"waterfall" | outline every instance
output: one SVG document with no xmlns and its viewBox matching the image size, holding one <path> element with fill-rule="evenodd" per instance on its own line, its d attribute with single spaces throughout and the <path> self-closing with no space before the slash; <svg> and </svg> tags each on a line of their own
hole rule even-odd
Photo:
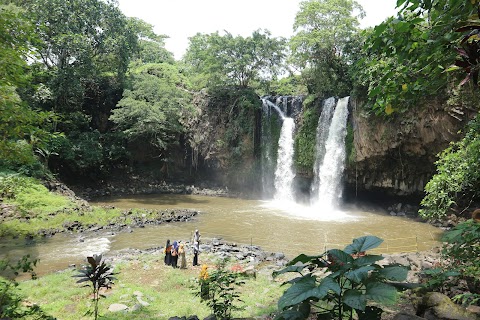
<svg viewBox="0 0 480 320">
<path fill-rule="evenodd" d="M 335 209 L 338 205 L 342 194 L 341 181 L 342 175 L 345 165 L 346 152 L 345 147 L 346 128 L 348 113 L 348 107 L 349 97 L 345 97 L 340 99 L 337 103 L 325 143 L 325 151 L 323 159 L 318 171 L 318 178 L 319 184 L 315 202 L 313 203 L 314 207 L 330 211 Z"/>
<path fill-rule="evenodd" d="M 294 201 L 293 180 L 294 182 L 295 174 L 293 168 L 294 140 L 294 134 L 295 126 L 294 119 L 285 116 L 287 109 L 287 101 L 286 97 L 282 97 L 276 100 L 281 103 L 283 110 L 276 104 L 266 99 L 262 99 L 263 102 L 264 114 L 266 113 L 266 107 L 276 110 L 282 121 L 282 125 L 278 142 L 278 149 L 276 166 L 274 176 L 274 199 L 279 200 Z M 273 162 L 268 146 L 264 144 L 265 148 L 264 155 L 264 163 L 268 165 L 268 161 Z M 267 171 L 262 173 L 262 181 L 264 185 L 264 190 L 269 187 L 264 184 L 268 183 L 268 168 Z M 268 132 L 268 129 L 264 131 L 266 136 Z M 263 191 L 265 195 L 267 192 Z"/>
<path fill-rule="evenodd" d="M 277 159 L 277 166 L 275 172 L 275 178 L 274 182 L 275 188 L 275 193 L 274 197 L 276 200 L 289 201 L 294 201 L 293 186 L 293 181 L 295 177 L 293 169 L 294 140 L 293 136 L 295 128 L 294 119 L 285 117 L 283 123 L 280 135 Z"/>
<path fill-rule="evenodd" d="M 324 101 L 322 110 L 318 122 L 316 133 L 315 161 L 313 169 L 313 176 L 314 178 L 311 187 L 311 202 L 314 203 L 318 200 L 318 193 L 320 182 L 320 175 L 319 177 L 320 168 L 323 163 L 326 149 L 325 146 L 329 131 L 333 113 L 335 105 L 335 98 L 331 97 Z"/>
</svg>

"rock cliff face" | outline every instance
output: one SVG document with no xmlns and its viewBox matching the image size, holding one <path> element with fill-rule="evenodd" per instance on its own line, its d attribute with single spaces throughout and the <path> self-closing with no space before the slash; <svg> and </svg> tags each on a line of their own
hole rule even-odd
<svg viewBox="0 0 480 320">
<path fill-rule="evenodd" d="M 352 101 L 351 123 L 354 131 L 354 160 L 348 164 L 346 172 L 346 182 L 350 194 L 358 194 L 364 192 L 379 192 L 383 194 L 406 196 L 421 196 L 425 185 L 435 173 L 435 163 L 438 153 L 447 147 L 450 141 L 458 140 L 461 136 L 459 132 L 475 114 L 475 110 L 464 104 L 449 106 L 444 102 L 432 101 L 426 106 L 412 110 L 408 113 L 387 119 L 368 115 L 358 107 L 358 102 Z"/>
<path fill-rule="evenodd" d="M 195 98 L 193 102 L 198 114 L 186 124 L 188 145 L 191 149 L 192 166 L 195 171 L 196 181 L 206 181 L 236 190 L 248 188 L 253 189 L 258 185 L 254 182 L 258 179 L 258 157 L 260 145 L 260 135 L 261 103 L 259 98 L 253 90 L 242 88 L 226 88 L 212 92 L 201 92 Z"/>
</svg>

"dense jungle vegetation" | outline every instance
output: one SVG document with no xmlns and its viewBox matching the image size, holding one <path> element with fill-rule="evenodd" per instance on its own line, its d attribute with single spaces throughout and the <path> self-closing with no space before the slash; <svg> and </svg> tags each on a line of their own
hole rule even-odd
<svg viewBox="0 0 480 320">
<path fill-rule="evenodd" d="M 138 19 L 125 17 L 114 1 L 15 0 L 4 2 L 0 8 L 2 42 L 0 50 L 1 63 L 0 164 L 3 169 L 39 178 L 55 175 L 67 178 L 90 177 L 95 180 L 109 175 L 114 168 L 135 168 L 140 148 L 149 157 L 168 163 L 179 148 L 187 149 L 198 162 L 197 138 L 190 132 L 199 112 L 192 102 L 199 91 L 205 91 L 220 101 L 226 92 L 220 88 L 247 88 L 259 95 L 305 95 L 306 125 L 296 141 L 296 163 L 300 170 L 311 166 L 312 135 L 308 108 L 319 98 L 350 95 L 360 98 L 365 112 L 386 118 L 398 117 L 411 108 L 417 108 L 431 96 L 443 97 L 446 103 L 464 98 L 478 89 L 479 51 L 478 1 L 423 0 L 397 1 L 399 13 L 374 28 L 359 30 L 359 18 L 363 16 L 362 8 L 354 1 L 327 0 L 302 2 L 294 23 L 295 32 L 291 39 L 273 37 L 268 30 L 257 30 L 248 37 L 235 36 L 227 32 L 192 35 L 186 55 L 178 62 L 164 47 L 165 35 L 154 34 L 152 25 Z M 478 120 L 474 120 L 464 140 L 452 146 L 440 156 L 438 173 L 427 187 L 423 213 L 427 217 L 445 216 L 449 208 L 457 206 L 461 209 L 478 200 L 479 173 L 473 160 L 478 158 Z M 236 155 L 237 162 L 256 151 L 239 140 L 238 132 L 231 132 L 230 137 L 216 144 Z M 253 134 L 254 120 L 244 119 L 237 123 L 239 130 Z M 255 97 L 249 96 L 247 105 L 256 105 Z M 455 175 L 451 175 L 447 167 L 455 168 Z"/>
<path fill-rule="evenodd" d="M 186 54 L 178 62 L 165 47 L 166 35 L 154 33 L 152 26 L 141 19 L 125 17 L 115 0 L 2 0 L 0 7 L 0 199 L 2 203 L 16 202 L 23 218 L 32 222 L 33 229 L 25 230 L 13 220 L 0 224 L 0 236 L 27 233 L 62 224 L 66 215 L 76 214 L 76 219 L 96 219 L 98 223 L 109 223 L 120 213 L 98 210 L 79 214 L 74 204 L 61 197 L 48 197 L 48 190 L 38 182 L 58 178 L 73 181 L 82 179 L 101 180 L 115 173 L 138 169 L 150 158 L 164 164 L 158 174 L 162 178 L 175 179 L 175 174 L 169 171 L 180 154 L 192 169 L 211 154 L 221 153 L 220 162 L 236 171 L 235 180 L 247 176 L 235 166 L 254 160 L 259 151 L 245 136 L 255 137 L 256 115 L 261 106 L 258 97 L 265 95 L 304 95 L 304 125 L 296 137 L 296 166 L 299 171 L 311 170 L 313 162 L 313 142 L 316 120 L 315 103 L 327 97 L 356 96 L 364 114 L 389 121 L 421 106 L 433 96 L 453 106 L 459 101 L 474 99 L 479 90 L 480 50 L 480 2 L 476 0 L 397 0 L 398 16 L 389 18 L 375 28 L 359 29 L 359 22 L 364 12 L 355 0 L 308 0 L 301 2 L 294 24 L 294 35 L 289 39 L 274 36 L 267 30 L 257 30 L 247 37 L 233 35 L 227 31 L 192 35 Z M 480 202 L 480 119 L 478 115 L 464 130 L 461 141 L 454 142 L 440 154 L 436 164 L 437 172 L 426 186 L 420 215 L 428 219 L 445 219 L 453 211 L 461 214 Z M 468 222 L 450 234 L 451 247 L 445 248 L 446 256 L 459 258 L 455 275 L 478 276 L 478 253 L 473 245 L 479 238 L 478 223 Z M 17 284 L 0 277 L 2 304 L 1 316 L 27 316 L 30 311 L 39 318 L 50 318 L 34 308 L 24 308 L 20 297 L 11 293 Z M 202 94 L 214 101 L 232 100 L 232 105 L 217 104 L 219 117 L 227 126 L 206 125 L 197 101 Z M 344 254 L 337 250 L 335 259 L 368 272 L 378 257 L 370 258 L 369 265 L 361 265 L 349 255 L 361 253 L 362 245 L 357 243 L 359 248 Z M 299 311 L 311 297 L 295 286 L 292 291 L 298 295 L 295 305 L 283 304 L 284 312 Z M 26 260 L 16 265 L 1 260 L 0 271 L 10 270 L 14 272 L 31 270 L 31 262 Z M 202 141 L 195 128 L 205 131 L 219 130 L 224 136 L 213 143 Z M 337 314 L 358 309 L 349 305 L 350 302 L 335 298 L 338 304 Z M 326 267 L 316 258 L 301 256 L 300 260 L 315 264 L 315 268 Z M 314 285 L 317 278 L 309 275 L 304 281 Z M 56 276 L 59 282 L 65 282 L 65 274 Z M 291 265 L 285 271 L 302 271 Z M 62 212 L 52 219 L 50 212 Z M 334 280 L 345 281 L 341 273 Z M 443 281 L 442 270 L 436 275 Z M 460 239 L 462 232 L 470 237 Z M 318 299 L 331 299 L 326 294 Z M 474 104 L 478 114 L 478 100 Z"/>
</svg>

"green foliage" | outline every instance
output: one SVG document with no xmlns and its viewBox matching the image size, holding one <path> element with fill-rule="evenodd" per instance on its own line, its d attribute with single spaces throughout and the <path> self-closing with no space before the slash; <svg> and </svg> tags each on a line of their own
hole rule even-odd
<svg viewBox="0 0 480 320">
<path fill-rule="evenodd" d="M 287 77 L 271 81 L 267 81 L 263 82 L 259 85 L 259 90 L 261 91 L 261 95 L 284 96 L 295 96 L 306 95 L 308 92 L 306 86 L 302 82 L 301 76 L 292 74 Z"/>
<path fill-rule="evenodd" d="M 285 57 L 284 48 L 285 40 L 281 38 L 273 38 L 268 30 L 257 30 L 249 37 L 234 36 L 226 31 L 224 36 L 218 33 L 206 34 L 197 34 L 191 38 L 184 60 L 189 76 L 193 77 L 192 81 L 196 89 L 207 87 L 234 85 L 244 87 L 249 86 L 252 82 L 275 78 L 281 71 L 281 65 Z"/>
<path fill-rule="evenodd" d="M 276 319 L 307 319 L 312 311 L 316 313 L 318 318 L 325 317 L 329 319 L 352 319 L 354 311 L 361 319 L 379 319 L 382 311 L 379 307 L 366 305 L 370 302 L 382 304 L 394 304 L 397 294 L 396 286 L 402 285 L 397 281 L 405 281 L 407 274 L 407 269 L 397 264 L 381 266 L 376 263 L 384 258 L 380 255 L 365 254 L 366 251 L 378 247 L 383 240 L 374 236 L 365 236 L 356 239 L 343 250 L 331 249 L 318 256 L 309 256 L 301 254 L 288 263 L 286 268 L 274 273 L 274 276 L 292 272 L 299 275 L 288 282 L 291 286 L 286 290 L 278 302 L 278 306 L 281 312 Z M 319 278 L 319 271 L 325 277 Z"/>
<path fill-rule="evenodd" d="M 100 297 L 105 297 L 100 294 L 100 289 L 104 288 L 106 289 L 110 288 L 116 278 L 113 276 L 117 273 L 114 273 L 112 268 L 105 263 L 102 259 L 102 255 L 95 255 L 92 257 L 87 257 L 87 261 L 91 264 L 83 269 L 78 270 L 79 274 L 72 276 L 81 278 L 76 282 L 78 283 L 91 282 L 84 286 L 90 286 L 92 289 L 94 308 L 93 312 L 95 320 L 98 318 L 98 304 Z"/>
<path fill-rule="evenodd" d="M 425 188 L 426 195 L 421 202 L 422 208 L 418 213 L 423 217 L 429 219 L 441 219 L 446 217 L 451 210 L 460 211 L 467 207 L 473 202 L 478 201 L 480 194 L 480 164 L 478 160 L 480 156 L 480 117 L 478 116 L 466 129 L 466 134 L 464 138 L 458 142 L 452 144 L 440 154 L 440 159 L 436 162 L 437 172 L 427 184 Z"/>
<path fill-rule="evenodd" d="M 365 51 L 357 64 L 354 74 L 358 84 L 367 87 L 368 93 L 369 106 L 378 114 L 390 114 L 395 111 L 402 112 L 417 105 L 419 101 L 426 93 L 438 95 L 443 93 L 450 80 L 445 70 L 454 62 L 456 52 L 451 49 L 459 44 L 459 35 L 456 31 L 460 22 L 466 21 L 474 15 L 478 20 L 477 11 L 478 4 L 473 1 L 457 1 L 441 0 L 437 1 L 399 0 L 396 6 L 401 8 L 398 17 L 389 19 L 374 28 L 370 33 L 365 45 Z"/>
<path fill-rule="evenodd" d="M 39 260 L 31 260 L 29 255 L 26 255 L 14 264 L 7 260 L 0 260 L 0 317 L 3 319 L 53 319 L 53 318 L 45 315 L 38 305 L 26 305 L 22 303 L 24 298 L 18 289 L 18 284 L 14 279 L 21 272 L 26 273 L 30 273 L 33 279 L 37 277 L 33 269 Z"/>
<path fill-rule="evenodd" d="M 30 56 L 32 46 L 36 39 L 33 33 L 33 25 L 26 16 L 26 11 L 13 5 L 0 5 L 0 32 L 2 39 L 0 46 L 0 69 L 2 73 L 0 80 L 0 166 L 17 170 L 22 167 L 31 167 L 37 165 L 38 161 L 33 152 L 39 148 L 43 147 L 45 142 L 49 137 L 48 130 L 51 128 L 49 124 L 53 117 L 51 113 L 33 110 L 22 101 L 17 92 L 17 87 L 24 85 L 27 77 L 25 73 L 26 61 Z"/>
<path fill-rule="evenodd" d="M 444 291 L 450 287 L 458 286 L 460 280 L 464 280 L 467 285 L 467 291 L 454 297 L 458 301 L 464 304 L 474 304 L 480 300 L 480 280 L 478 276 L 480 273 L 480 222 L 471 219 L 461 223 L 445 233 L 442 238 L 444 242 L 442 249 L 442 255 L 444 258 L 438 267 L 425 272 L 428 278 L 426 285 L 427 288 L 431 289 Z"/>
<path fill-rule="evenodd" d="M 214 315 L 219 319 L 232 319 L 232 312 L 244 309 L 234 304 L 237 302 L 242 302 L 239 297 L 238 287 L 243 285 L 245 282 L 241 279 L 242 275 L 240 273 L 227 270 L 227 259 L 223 259 L 217 263 L 215 270 L 208 274 L 205 267 L 202 267 L 202 273 L 199 282 L 200 291 L 195 294 L 201 297 L 211 309 Z"/>
<path fill-rule="evenodd" d="M 91 131 L 80 131 L 70 133 L 69 137 L 60 137 L 56 140 L 52 140 L 50 146 L 55 153 L 56 157 L 61 160 L 65 167 L 69 168 L 71 172 L 82 175 L 89 174 L 99 174 L 103 175 L 107 174 L 114 165 L 120 162 L 128 157 L 128 153 L 125 146 L 125 136 L 121 133 L 101 133 L 97 130 Z"/>
<path fill-rule="evenodd" d="M 312 107 L 304 109 L 302 123 L 298 132 L 295 136 L 295 142 L 294 146 L 295 154 L 295 164 L 298 169 L 305 170 L 310 170 L 313 168 L 315 160 L 316 129 L 318 124 L 318 119 L 319 115 L 316 109 Z"/>
<path fill-rule="evenodd" d="M 170 145 L 178 142 L 178 138 L 184 129 L 181 120 L 193 114 L 190 103 L 191 95 L 186 90 L 187 79 L 181 74 L 175 65 L 164 63 L 157 64 L 144 64 L 131 71 L 130 88 L 124 91 L 123 97 L 118 104 L 118 108 L 114 110 L 110 118 L 124 134 L 128 140 L 133 142 L 145 140 L 162 152 L 168 149 Z"/>
<path fill-rule="evenodd" d="M 290 42 L 293 63 L 302 71 L 302 76 L 309 92 L 321 97 L 338 95 L 347 96 L 351 87 L 351 82 L 347 75 L 349 59 L 344 45 L 354 36 L 359 24 L 358 19 L 364 16 L 363 10 L 357 2 L 352 0 L 310 0 L 301 2 L 300 9 L 295 18 L 294 29 L 295 33 Z"/>
</svg>

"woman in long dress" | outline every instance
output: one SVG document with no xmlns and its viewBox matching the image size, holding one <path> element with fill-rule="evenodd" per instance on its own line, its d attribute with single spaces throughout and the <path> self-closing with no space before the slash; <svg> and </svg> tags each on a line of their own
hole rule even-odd
<svg viewBox="0 0 480 320">
<path fill-rule="evenodd" d="M 172 261 L 171 251 L 172 247 L 170 243 L 170 242 L 169 238 L 166 243 L 166 245 L 164 250 L 165 258 L 164 256 L 164 261 L 165 265 L 171 265 Z"/>
<path fill-rule="evenodd" d="M 179 246 L 178 254 L 180 258 L 180 268 L 182 269 L 186 269 L 186 255 L 184 245 L 182 242 Z"/>
</svg>

